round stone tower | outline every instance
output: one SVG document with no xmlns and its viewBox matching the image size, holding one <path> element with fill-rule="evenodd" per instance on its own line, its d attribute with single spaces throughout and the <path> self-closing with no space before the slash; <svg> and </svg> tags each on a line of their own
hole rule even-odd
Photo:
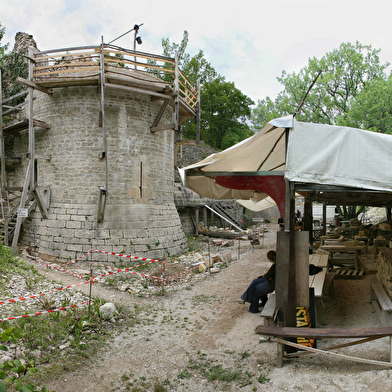
<svg viewBox="0 0 392 392">
<path fill-rule="evenodd" d="M 36 206 L 22 223 L 18 244 L 33 247 L 40 255 L 66 260 L 76 259 L 91 249 L 155 258 L 182 253 L 188 246 L 174 202 L 174 162 L 175 130 L 171 129 L 175 108 L 173 98 L 151 90 L 136 88 L 123 83 L 101 90 L 96 72 L 88 74 L 75 83 L 75 76 L 64 78 L 56 67 L 56 78 L 62 82 L 46 81 L 47 93 L 34 89 L 33 118 L 40 121 L 34 126 L 34 171 L 36 188 L 47 206 L 47 217 L 43 216 L 42 211 Z M 19 157 L 7 171 L 7 185 L 9 189 L 23 186 L 30 159 L 27 150 L 32 136 L 25 130 L 6 135 L 6 156 Z M 161 83 L 159 79 L 135 69 L 126 69 L 113 66 L 111 70 L 113 75 L 120 73 L 123 81 L 129 72 L 133 80 L 144 80 L 144 85 Z M 170 126 L 164 126 L 156 132 L 152 132 L 153 122 Z M 106 75 L 107 85 L 110 78 Z"/>
</svg>

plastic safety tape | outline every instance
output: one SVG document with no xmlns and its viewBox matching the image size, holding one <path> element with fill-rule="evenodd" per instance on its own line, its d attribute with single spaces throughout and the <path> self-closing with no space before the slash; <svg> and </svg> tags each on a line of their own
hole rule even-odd
<svg viewBox="0 0 392 392">
<path fill-rule="evenodd" d="M 40 312 L 33 313 L 20 316 L 8 317 L 9 318 L 0 319 L 0 322 L 8 321 L 22 318 L 26 318 L 34 316 L 41 315 L 48 313 L 53 313 L 59 311 L 61 311 L 77 307 L 81 307 L 89 303 L 89 301 L 86 301 L 79 304 L 74 304 L 67 307 L 63 307 L 51 310 Z"/>
<path fill-rule="evenodd" d="M 32 299 L 46 295 L 56 292 L 64 290 L 83 284 L 87 284 L 91 281 L 89 279 L 88 281 L 75 284 L 63 287 L 53 290 L 43 293 L 30 295 L 23 297 L 19 297 L 17 298 L 0 301 L 0 305 L 8 304 L 13 303 L 19 302 L 27 300 Z"/>
</svg>

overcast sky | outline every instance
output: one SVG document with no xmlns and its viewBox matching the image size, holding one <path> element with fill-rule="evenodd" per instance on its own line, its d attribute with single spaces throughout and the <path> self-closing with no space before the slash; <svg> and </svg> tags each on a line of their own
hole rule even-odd
<svg viewBox="0 0 392 392">
<path fill-rule="evenodd" d="M 0 22 L 7 30 L 1 44 L 10 43 L 10 50 L 13 46 L 15 34 L 20 31 L 32 34 L 40 50 L 99 44 L 103 35 L 104 42 L 109 42 L 132 28 L 134 24 L 143 24 L 139 31 L 144 43 L 136 49 L 151 53 L 162 54 L 161 38 L 168 38 L 173 42 L 180 43 L 185 29 L 189 32 L 188 54 L 194 55 L 201 49 L 207 59 L 218 72 L 256 102 L 268 96 L 273 99 L 283 86 L 275 79 L 284 71 L 297 72 L 308 63 L 308 59 L 315 56 L 319 58 L 329 51 L 339 47 L 342 42 L 360 43 L 381 50 L 380 61 L 392 63 L 392 44 L 389 0 L 365 0 L 254 0 L 232 1 L 204 0 L 191 1 L 181 0 L 160 1 L 144 0 L 135 1 L 112 0 L 0 0 Z M 133 48 L 133 32 L 114 42 L 119 46 Z"/>
</svg>

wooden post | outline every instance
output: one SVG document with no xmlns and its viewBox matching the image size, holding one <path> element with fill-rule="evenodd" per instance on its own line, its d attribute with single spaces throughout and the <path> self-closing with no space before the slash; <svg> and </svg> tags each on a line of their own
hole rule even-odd
<svg viewBox="0 0 392 392">
<path fill-rule="evenodd" d="M 207 209 L 205 206 L 203 209 L 203 223 L 206 228 L 208 228 L 208 224 Z"/>
<path fill-rule="evenodd" d="M 33 94 L 34 90 L 33 87 L 28 87 L 28 114 L 29 122 L 28 126 L 29 126 L 28 130 L 29 138 L 29 148 L 30 170 L 30 189 L 33 190 L 35 189 L 35 166 L 34 162 L 35 142 L 34 126 L 33 119 Z M 33 82 L 33 61 L 29 60 L 28 70 L 29 80 L 31 82 Z M 33 58 L 33 48 L 29 46 L 28 53 L 29 59 Z"/>
<path fill-rule="evenodd" d="M 200 119 L 201 113 L 200 94 L 200 79 L 198 79 L 197 82 L 197 95 L 196 122 L 196 143 L 199 144 L 200 142 Z"/>
<path fill-rule="evenodd" d="M 0 145 L 1 163 L 0 161 L 1 167 L 1 189 L 6 188 L 7 184 L 6 180 L 5 163 L 5 153 L 4 140 L 3 131 L 2 110 L 2 81 L 1 68 L 0 71 L 0 101 L 1 105 L 0 107 L 1 111 L 0 116 Z M 2 194 L 0 194 L 0 197 L 2 197 Z M 4 220 L 4 215 L 3 218 Z"/>
<path fill-rule="evenodd" d="M 323 202 L 323 227 L 322 234 L 325 235 L 326 235 L 326 227 L 327 211 L 327 206 L 326 202 Z"/>
<path fill-rule="evenodd" d="M 30 181 L 30 176 L 31 172 L 30 167 L 32 165 L 32 161 L 30 159 L 29 162 L 26 172 L 25 180 L 22 193 L 20 204 L 19 208 L 23 208 L 25 206 L 26 198 L 27 200 L 28 185 Z M 14 231 L 12 245 L 13 248 L 16 248 L 18 243 L 19 233 L 20 235 L 20 229 L 23 222 L 24 218 L 19 216 L 17 219 L 16 225 Z"/>
<path fill-rule="evenodd" d="M 105 122 L 105 102 L 104 98 L 105 76 L 105 65 L 104 50 L 103 35 L 102 38 L 101 46 L 100 63 L 100 106 L 101 124 L 103 136 L 103 150 L 105 162 L 105 195 L 108 196 L 108 167 L 107 138 Z"/>
<path fill-rule="evenodd" d="M 197 206 L 195 209 L 195 235 L 198 235 L 199 223 L 199 209 Z"/>
<path fill-rule="evenodd" d="M 311 237 L 310 239 L 311 232 L 310 228 L 312 224 L 311 221 L 312 217 L 311 214 L 312 204 L 311 200 L 307 197 L 306 199 L 305 197 L 304 210 L 303 229 L 309 233 L 309 244 L 311 241 Z"/>
<path fill-rule="evenodd" d="M 173 120 L 175 132 L 179 130 L 179 93 L 180 95 L 179 86 L 179 69 L 178 58 L 178 54 L 176 51 L 175 56 L 175 78 L 174 83 L 175 87 L 175 91 L 174 105 L 175 103 L 174 112 L 174 120 Z"/>
</svg>

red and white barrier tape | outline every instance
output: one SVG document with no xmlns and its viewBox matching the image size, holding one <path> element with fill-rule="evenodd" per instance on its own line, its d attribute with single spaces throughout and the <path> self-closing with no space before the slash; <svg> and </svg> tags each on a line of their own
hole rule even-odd
<svg viewBox="0 0 392 392">
<path fill-rule="evenodd" d="M 112 271 L 99 275 L 94 276 L 93 275 L 92 280 L 98 279 L 97 278 L 115 274 L 121 272 L 130 272 L 134 274 L 155 279 L 162 280 L 162 279 L 163 278 L 150 275 L 140 273 L 135 271 L 131 271 L 131 268 L 127 268 L 123 269 L 117 269 L 116 271 Z"/>
<path fill-rule="evenodd" d="M 89 279 L 88 281 L 75 284 L 63 287 L 53 290 L 43 293 L 33 295 L 29 295 L 24 297 L 19 297 L 17 298 L 0 301 L 0 305 L 9 304 L 23 301 L 36 298 L 39 297 L 53 293 L 67 289 L 83 284 L 87 284 L 91 281 Z"/>
<path fill-rule="evenodd" d="M 9 318 L 0 319 L 0 322 L 8 321 L 17 319 L 26 318 L 34 316 L 41 315 L 48 313 L 53 313 L 59 311 L 61 311 L 77 307 L 80 307 L 89 303 L 89 301 L 86 301 L 79 304 L 74 304 L 67 307 L 63 307 L 51 310 L 29 314 L 24 315 L 20 316 L 8 317 Z"/>
<path fill-rule="evenodd" d="M 113 253 L 105 251 L 97 250 L 91 250 L 98 253 L 100 253 L 121 257 L 129 258 L 137 260 L 147 261 L 154 262 L 162 262 L 162 260 L 158 259 L 152 259 L 139 257 L 135 256 L 127 255 L 119 253 Z"/>
</svg>

